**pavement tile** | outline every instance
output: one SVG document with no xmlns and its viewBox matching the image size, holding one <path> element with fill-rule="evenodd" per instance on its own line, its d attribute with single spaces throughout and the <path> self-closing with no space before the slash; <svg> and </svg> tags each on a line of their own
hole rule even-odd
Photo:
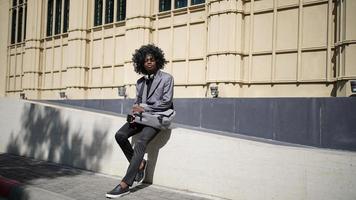
<svg viewBox="0 0 356 200">
<path fill-rule="evenodd" d="M 50 199 L 54 197 L 58 199 L 65 198 L 65 199 L 86 200 L 106 200 L 105 194 L 117 185 L 120 180 L 118 177 L 112 177 L 78 169 L 50 162 L 36 160 L 24 157 L 4 153 L 0 155 L 0 176 L 17 181 L 28 187 L 26 190 L 32 192 L 29 197 L 39 198 L 41 194 L 37 191 L 42 191 L 44 199 Z M 155 200 L 159 199 L 166 200 L 207 200 L 207 198 L 189 194 L 189 192 L 176 191 L 171 189 L 166 189 L 151 185 L 143 184 L 131 189 L 131 193 L 119 199 L 142 200 Z M 35 200 L 31 198 L 27 200 Z"/>
</svg>

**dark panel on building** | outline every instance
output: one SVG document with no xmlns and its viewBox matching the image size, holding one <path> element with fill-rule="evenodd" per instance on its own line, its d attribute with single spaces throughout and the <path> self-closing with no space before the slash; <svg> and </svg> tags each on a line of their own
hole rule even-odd
<svg viewBox="0 0 356 200">
<path fill-rule="evenodd" d="M 101 110 L 102 108 L 102 101 L 104 100 L 100 100 L 95 99 L 88 101 L 84 101 L 84 107 L 92 109 L 96 109 Z"/>
<path fill-rule="evenodd" d="M 336 149 L 343 149 L 356 151 L 356 98 L 350 97 L 352 98 L 325 98 L 323 101 L 322 108 L 321 112 L 323 117 L 321 122 L 322 126 L 322 132 L 321 141 L 322 147 Z"/>
<path fill-rule="evenodd" d="M 122 108 L 123 110 L 123 101 L 119 100 L 111 99 L 106 99 L 108 100 L 103 100 L 102 107 L 103 110 L 106 111 L 112 112 L 116 113 L 121 114 L 123 113 Z"/>
<path fill-rule="evenodd" d="M 241 134 L 258 137 L 261 137 L 271 139 L 273 138 L 273 99 L 267 99 L 247 98 L 249 99 L 243 98 L 245 99 L 236 99 L 236 111 L 235 109 L 236 115 L 236 128 L 235 132 Z"/>
<path fill-rule="evenodd" d="M 192 126 L 199 127 L 202 125 L 200 124 L 201 118 L 201 105 L 202 100 L 200 99 L 177 99 L 175 100 L 174 101 L 174 107 L 177 112 L 176 111 L 175 123 L 183 124 Z"/>
<path fill-rule="evenodd" d="M 62 103 L 68 104 L 74 106 L 76 106 L 85 107 L 85 103 L 84 105 L 85 101 L 83 100 L 62 100 Z"/>
<path fill-rule="evenodd" d="M 316 99 L 298 98 L 284 98 L 282 99 L 274 99 L 275 107 L 274 127 L 275 135 L 275 140 L 306 145 L 320 147 L 320 100 Z"/>
<path fill-rule="evenodd" d="M 235 99 L 203 99 L 202 101 L 201 118 L 201 127 L 204 128 L 223 131 L 234 132 L 235 128 Z M 192 107 L 191 104 L 190 107 Z"/>
</svg>

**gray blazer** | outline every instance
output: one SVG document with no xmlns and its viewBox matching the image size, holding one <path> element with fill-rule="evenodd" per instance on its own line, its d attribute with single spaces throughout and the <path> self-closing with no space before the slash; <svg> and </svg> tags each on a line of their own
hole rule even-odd
<svg viewBox="0 0 356 200">
<path fill-rule="evenodd" d="M 160 70 L 158 70 L 155 75 L 148 95 L 147 94 L 146 78 L 144 76 L 139 79 L 136 84 L 136 99 L 135 104 L 142 104 L 146 112 L 159 112 L 167 110 L 173 107 L 173 91 L 174 81 L 173 77 L 169 74 Z M 144 90 L 140 93 L 141 88 L 142 89 Z M 143 83 L 144 84 L 143 89 L 142 87 Z"/>
</svg>

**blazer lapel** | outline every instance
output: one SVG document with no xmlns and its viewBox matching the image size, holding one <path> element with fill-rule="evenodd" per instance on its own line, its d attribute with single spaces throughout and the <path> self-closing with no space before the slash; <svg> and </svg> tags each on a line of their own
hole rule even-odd
<svg viewBox="0 0 356 200">
<path fill-rule="evenodd" d="M 162 77 L 161 79 L 161 72 L 160 70 L 158 71 L 157 72 L 152 83 L 149 93 L 147 97 L 148 100 L 152 95 L 161 81 Z"/>
</svg>

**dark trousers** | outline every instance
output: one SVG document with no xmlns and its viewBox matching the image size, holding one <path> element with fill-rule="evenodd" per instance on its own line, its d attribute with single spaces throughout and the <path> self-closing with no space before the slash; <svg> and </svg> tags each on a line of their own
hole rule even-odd
<svg viewBox="0 0 356 200">
<path fill-rule="evenodd" d="M 136 175 L 139 169 L 140 164 L 142 161 L 148 144 L 157 134 L 160 130 L 151 127 L 138 124 L 135 124 L 135 126 L 131 126 L 127 123 L 121 127 L 117 133 L 116 132 L 115 138 L 117 142 L 121 148 L 130 164 L 129 165 L 126 174 L 122 180 L 122 181 L 131 186 L 132 186 Z M 133 148 L 128 139 L 130 137 L 139 133 L 139 136 Z"/>
</svg>

